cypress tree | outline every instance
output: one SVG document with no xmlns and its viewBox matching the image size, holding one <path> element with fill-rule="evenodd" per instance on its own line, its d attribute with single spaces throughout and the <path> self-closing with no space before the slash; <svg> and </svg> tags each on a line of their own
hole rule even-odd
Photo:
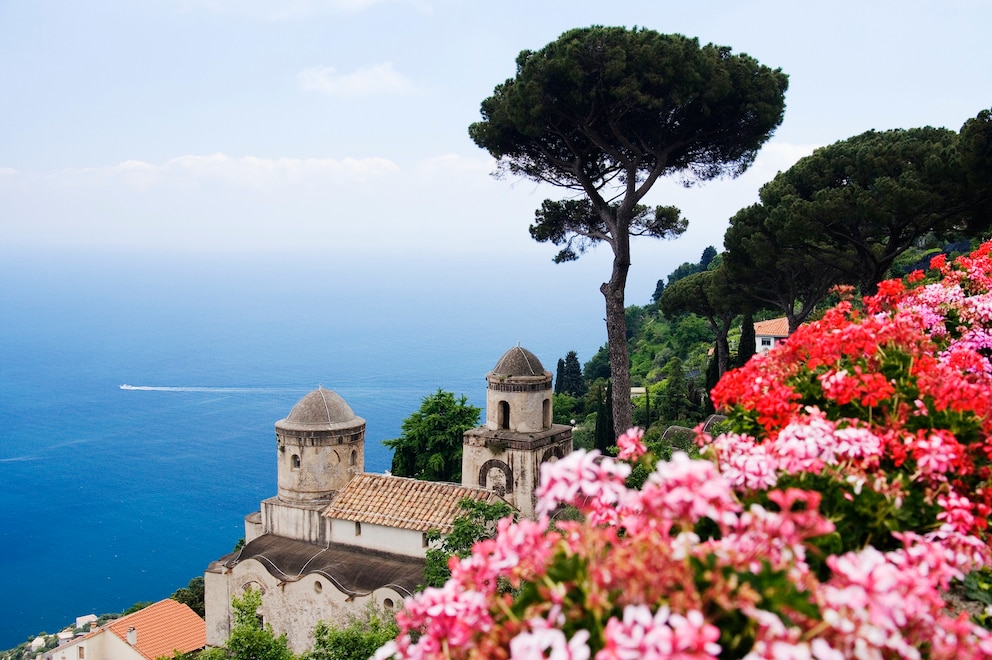
<svg viewBox="0 0 992 660">
<path fill-rule="evenodd" d="M 560 392 L 577 397 L 583 396 L 586 391 L 586 385 L 582 375 L 582 368 L 579 362 L 575 351 L 569 351 L 566 356 L 563 363 L 559 365 L 562 383 Z"/>
<path fill-rule="evenodd" d="M 736 365 L 739 367 L 745 364 L 756 352 L 756 342 L 754 328 L 753 315 L 749 309 L 743 315 L 740 341 L 738 347 Z"/>
<path fill-rule="evenodd" d="M 615 445 L 616 441 L 614 436 L 612 407 L 610 403 L 612 400 L 612 381 L 607 381 L 605 396 L 601 387 L 597 397 L 597 414 L 595 432 L 595 448 L 600 450 L 601 453 L 606 454 L 609 447 Z"/>
</svg>

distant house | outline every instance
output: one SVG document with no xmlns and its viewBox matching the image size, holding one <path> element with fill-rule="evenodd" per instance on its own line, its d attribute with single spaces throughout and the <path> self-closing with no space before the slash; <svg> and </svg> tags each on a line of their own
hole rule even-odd
<svg viewBox="0 0 992 660">
<path fill-rule="evenodd" d="M 98 617 L 93 613 L 78 617 L 75 620 L 75 629 L 82 629 L 88 625 L 97 622 Z"/>
<path fill-rule="evenodd" d="M 767 351 L 784 341 L 789 335 L 789 326 L 787 317 L 781 317 L 776 319 L 754 322 L 754 329 L 756 352 L 759 353 Z"/>
<path fill-rule="evenodd" d="M 203 648 L 206 644 L 205 622 L 188 606 L 171 599 L 165 599 L 127 616 L 119 618 L 74 639 L 56 648 L 51 654 L 52 660 L 153 660 L 164 657 L 171 657 L 176 651 L 185 653 Z"/>
</svg>

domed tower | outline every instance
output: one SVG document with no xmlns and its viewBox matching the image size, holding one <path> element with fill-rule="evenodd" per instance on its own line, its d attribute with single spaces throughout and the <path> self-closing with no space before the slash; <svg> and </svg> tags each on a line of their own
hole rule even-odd
<svg viewBox="0 0 992 660">
<path fill-rule="evenodd" d="M 462 465 L 463 485 L 494 490 L 519 510 L 526 517 L 533 518 L 536 501 L 534 490 L 539 483 L 541 463 L 563 457 L 572 451 L 571 426 L 553 424 L 552 394 L 552 377 L 534 354 L 517 345 L 506 352 L 487 375 L 486 425 L 466 432 L 463 437 L 463 460 Z"/>
<path fill-rule="evenodd" d="M 323 500 L 344 487 L 354 475 L 364 472 L 364 450 L 365 420 L 357 416 L 343 399 L 333 391 L 319 387 L 299 401 L 286 418 L 275 423 L 278 452 L 278 499 L 289 502 Z"/>
<path fill-rule="evenodd" d="M 355 414 L 345 401 L 333 391 L 319 387 L 299 401 L 286 418 L 276 422 L 278 488 L 277 496 L 262 501 L 261 511 L 246 518 L 246 543 L 262 534 L 271 534 L 318 544 L 325 544 L 329 538 L 328 522 L 321 514 L 331 497 L 346 486 L 352 477 L 364 472 L 364 441 L 366 422 Z"/>
</svg>

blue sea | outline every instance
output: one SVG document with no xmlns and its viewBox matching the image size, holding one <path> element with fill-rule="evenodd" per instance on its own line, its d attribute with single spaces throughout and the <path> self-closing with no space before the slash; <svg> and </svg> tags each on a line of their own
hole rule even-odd
<svg viewBox="0 0 992 660">
<path fill-rule="evenodd" d="M 528 258 L 517 264 L 422 257 L 374 263 L 328 257 L 187 255 L 183 256 L 47 253 L 0 254 L 0 573 L 4 576 L 0 606 L 0 649 L 10 648 L 41 631 L 55 632 L 82 615 L 121 611 L 136 602 L 164 599 L 231 549 L 243 534 L 243 518 L 276 491 L 274 422 L 286 416 L 300 398 L 320 385 L 338 392 L 367 423 L 366 471 L 388 470 L 392 457 L 381 441 L 399 436 L 401 422 L 438 388 L 466 396 L 473 405 L 485 407 L 485 375 L 505 351 L 518 343 L 536 354 L 553 373 L 559 358 L 574 349 L 583 363 L 606 341 L 599 285 L 608 270 L 568 270 Z"/>
</svg>

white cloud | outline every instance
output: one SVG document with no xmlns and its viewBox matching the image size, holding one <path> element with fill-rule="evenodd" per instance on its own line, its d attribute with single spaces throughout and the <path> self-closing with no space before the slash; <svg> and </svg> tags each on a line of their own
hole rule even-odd
<svg viewBox="0 0 992 660">
<path fill-rule="evenodd" d="M 337 159 L 329 158 L 264 158 L 252 156 L 234 157 L 221 153 L 206 155 L 185 155 L 172 158 L 159 165 L 131 159 L 112 166 L 61 171 L 56 180 L 73 184 L 105 183 L 114 185 L 123 183 L 133 188 L 144 189 L 157 184 L 184 184 L 194 186 L 213 183 L 264 190 L 309 184 L 330 185 L 345 185 L 362 183 L 397 172 L 399 167 L 391 160 L 376 157 L 360 159 L 352 158 Z"/>
<path fill-rule="evenodd" d="M 416 171 L 419 176 L 430 179 L 458 177 L 468 174 L 475 176 L 480 175 L 489 175 L 496 170 L 496 162 L 490 158 L 470 158 L 456 154 L 449 153 L 424 159 L 416 164 Z"/>
<path fill-rule="evenodd" d="M 264 250 L 323 251 L 329 254 L 366 255 L 373 263 L 409 253 L 426 256 L 458 255 L 481 259 L 508 258 L 549 264 L 555 248 L 532 241 L 526 230 L 543 198 L 561 198 L 563 190 L 520 179 L 491 177 L 495 162 L 486 155 L 437 154 L 404 164 L 385 158 L 271 158 L 217 154 L 186 154 L 157 163 L 133 159 L 105 167 L 29 172 L 0 177 L 0 244 L 124 247 L 215 251 Z M 648 298 L 657 280 L 683 261 L 696 259 L 706 245 L 722 246 L 722 236 L 733 213 L 756 201 L 759 187 L 814 149 L 813 145 L 767 144 L 751 169 L 738 179 L 713 181 L 686 189 L 671 180 L 658 181 L 645 204 L 676 204 L 691 221 L 688 233 L 676 241 L 637 241 L 630 283 L 631 299 Z M 583 258 L 592 278 L 609 271 L 609 249 L 601 248 Z"/>
<path fill-rule="evenodd" d="M 19 171 L 13 168 L 0 167 L 0 177 L 14 176 L 20 173 Z"/>
<path fill-rule="evenodd" d="M 386 62 L 360 68 L 351 73 L 338 74 L 333 67 L 318 66 L 307 68 L 296 75 L 302 89 L 329 95 L 353 97 L 373 95 L 387 95 L 408 93 L 415 90 L 415 85 L 407 78 L 395 71 L 391 62 Z"/>
</svg>

